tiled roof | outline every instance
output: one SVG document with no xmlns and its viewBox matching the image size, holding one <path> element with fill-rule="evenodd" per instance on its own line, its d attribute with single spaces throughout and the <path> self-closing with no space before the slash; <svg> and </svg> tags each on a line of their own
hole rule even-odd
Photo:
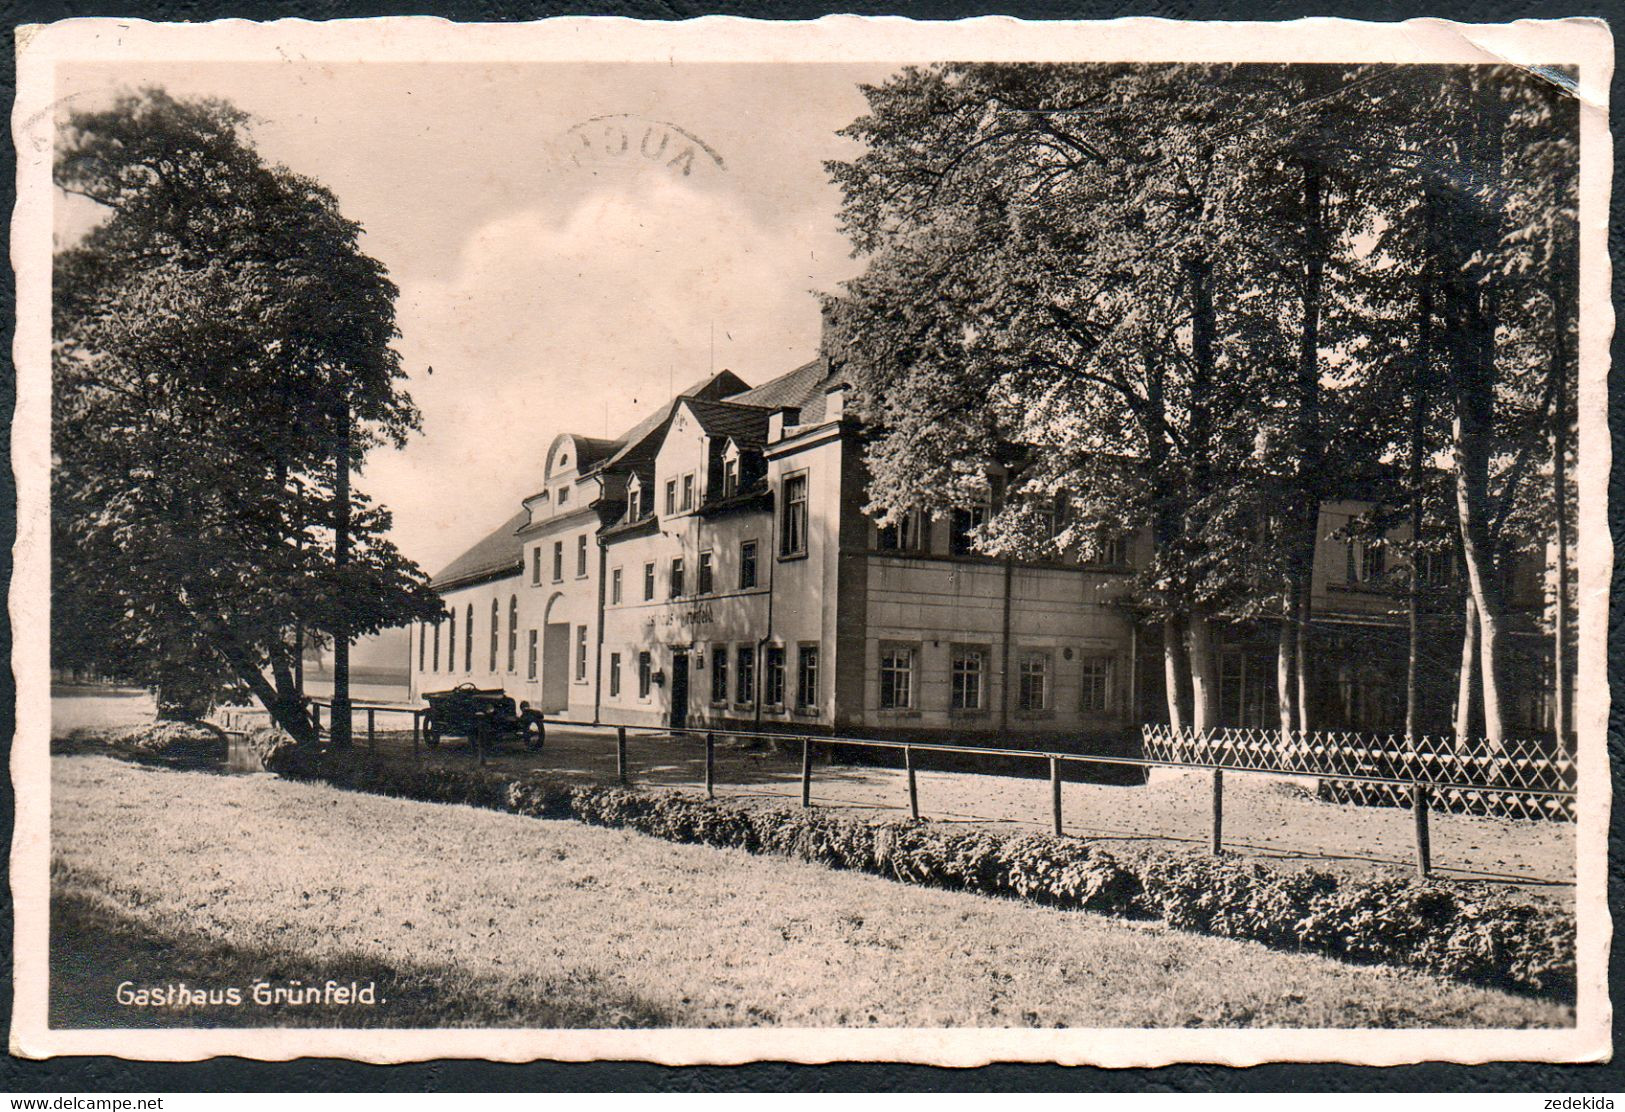
<svg viewBox="0 0 1625 1112">
<path fill-rule="evenodd" d="M 820 357 L 762 385 L 731 396 L 728 401 L 738 404 L 766 407 L 772 409 L 788 406 L 804 406 L 815 392 L 821 400 L 823 392 L 816 388 L 829 376 L 827 362 Z"/>
<path fill-rule="evenodd" d="M 684 401 L 708 436 L 719 439 L 731 438 L 742 445 L 759 446 L 766 442 L 768 418 L 772 411 L 765 407 L 741 405 L 730 400 L 721 402 L 690 398 Z"/>
<path fill-rule="evenodd" d="M 516 533 L 529 520 L 528 512 L 523 509 L 454 560 L 431 580 L 436 589 L 444 589 L 467 581 L 522 571 L 522 554 L 516 540 Z"/>
</svg>

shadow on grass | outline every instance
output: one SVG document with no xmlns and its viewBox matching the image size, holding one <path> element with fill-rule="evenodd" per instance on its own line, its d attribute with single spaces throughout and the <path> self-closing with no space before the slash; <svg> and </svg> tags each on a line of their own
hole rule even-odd
<svg viewBox="0 0 1625 1112">
<path fill-rule="evenodd" d="M 394 965 L 357 953 L 314 959 L 296 951 L 241 947 L 181 931 L 163 932 L 94 899 L 74 893 L 56 893 L 51 899 L 49 1025 L 54 1028 L 186 1028 L 249 1027 L 420 1028 L 465 1026 L 545 1028 L 648 1028 L 674 1025 L 674 1017 L 649 1002 L 622 994 L 589 969 L 540 983 L 471 976 L 465 968 L 428 962 Z M 330 980 L 341 986 L 374 984 L 376 1004 L 256 1004 L 250 990 L 259 981 L 274 987 L 323 986 Z M 215 992 L 220 1000 L 230 986 L 239 989 L 242 1005 L 139 1006 L 119 1003 L 119 985 L 125 981 L 128 991 L 184 984 L 190 992 Z"/>
</svg>

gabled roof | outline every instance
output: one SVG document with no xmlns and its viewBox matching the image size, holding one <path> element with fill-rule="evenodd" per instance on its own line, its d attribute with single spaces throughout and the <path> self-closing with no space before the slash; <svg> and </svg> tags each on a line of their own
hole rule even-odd
<svg viewBox="0 0 1625 1112">
<path fill-rule="evenodd" d="M 442 590 L 472 582 L 519 573 L 523 566 L 523 555 L 516 542 L 516 535 L 529 519 L 528 511 L 522 510 L 455 559 L 430 581 L 436 589 Z"/>
<path fill-rule="evenodd" d="M 636 454 L 654 433 L 662 429 L 673 413 L 679 400 L 686 399 L 715 400 L 736 395 L 749 389 L 749 385 L 730 371 L 725 370 L 690 386 L 620 437 L 617 450 L 601 462 L 600 466 L 607 467 L 621 463 Z"/>
</svg>

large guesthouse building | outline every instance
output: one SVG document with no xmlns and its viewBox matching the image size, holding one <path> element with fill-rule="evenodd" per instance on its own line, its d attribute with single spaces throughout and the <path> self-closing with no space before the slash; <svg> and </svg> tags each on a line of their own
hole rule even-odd
<svg viewBox="0 0 1625 1112">
<path fill-rule="evenodd" d="M 948 738 L 1045 738 L 1088 749 L 1120 747 L 1144 721 L 1166 720 L 1160 631 L 1141 628 L 1124 601 L 1126 579 L 1149 554 L 1149 538 L 1129 534 L 1089 561 L 1020 562 L 978 555 L 970 536 L 986 508 L 935 517 L 919 512 L 883 529 L 867 516 L 860 425 L 846 411 L 847 384 L 825 355 L 755 388 L 727 370 L 696 384 L 616 440 L 559 434 L 547 449 L 540 488 L 507 520 L 435 576 L 446 616 L 413 630 L 411 696 L 464 683 L 497 688 L 560 719 L 609 724 Z M 1356 501 L 1323 505 L 1313 588 L 1316 717 L 1328 727 L 1390 729 L 1403 720 L 1406 634 L 1380 546 L 1335 539 L 1339 528 L 1367 508 Z M 1241 624 L 1226 628 L 1219 649 L 1221 722 L 1265 726 L 1275 718 L 1274 632 Z M 1441 605 L 1426 667 L 1435 729 L 1448 726 L 1460 639 Z M 1517 717 L 1536 728 L 1548 713 L 1537 680 Z M 1518 597 L 1539 611 L 1539 574 L 1518 585 Z M 1459 598 L 1447 568 L 1435 573 L 1438 598 Z"/>
</svg>

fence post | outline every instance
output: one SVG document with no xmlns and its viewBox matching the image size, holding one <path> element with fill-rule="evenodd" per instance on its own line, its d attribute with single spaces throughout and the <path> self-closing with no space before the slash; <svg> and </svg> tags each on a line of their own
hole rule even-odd
<svg viewBox="0 0 1625 1112">
<path fill-rule="evenodd" d="M 802 808 L 810 807 L 811 767 L 810 738 L 804 736 L 801 740 L 801 766 Z"/>
<path fill-rule="evenodd" d="M 1049 759 L 1049 771 L 1051 784 L 1052 804 L 1053 834 L 1060 838 L 1063 834 L 1062 787 L 1059 760 L 1052 755 Z"/>
<path fill-rule="evenodd" d="M 627 735 L 625 726 L 617 726 L 617 773 L 618 781 L 624 786 L 627 782 Z"/>
<path fill-rule="evenodd" d="M 1223 770 L 1216 767 L 1213 771 L 1212 788 L 1212 809 L 1211 852 L 1215 855 L 1222 854 L 1223 792 Z"/>
<path fill-rule="evenodd" d="M 707 731 L 705 735 L 705 787 L 708 798 L 714 798 L 715 780 L 715 738 L 713 732 Z"/>
<path fill-rule="evenodd" d="M 412 741 L 414 757 L 418 757 L 420 753 L 421 727 L 421 711 L 414 709 L 412 712 Z"/>
<path fill-rule="evenodd" d="M 904 745 L 904 751 L 910 812 L 912 819 L 916 821 L 920 820 L 916 774 L 911 747 Z"/>
<path fill-rule="evenodd" d="M 1429 811 L 1428 788 L 1420 781 L 1412 783 L 1412 802 L 1414 818 L 1416 847 L 1416 867 L 1418 876 L 1424 879 L 1428 877 L 1431 867 L 1431 848 L 1429 824 Z"/>
<path fill-rule="evenodd" d="M 368 708 L 367 713 L 367 735 L 369 747 L 376 748 L 375 725 L 375 708 Z"/>
</svg>

